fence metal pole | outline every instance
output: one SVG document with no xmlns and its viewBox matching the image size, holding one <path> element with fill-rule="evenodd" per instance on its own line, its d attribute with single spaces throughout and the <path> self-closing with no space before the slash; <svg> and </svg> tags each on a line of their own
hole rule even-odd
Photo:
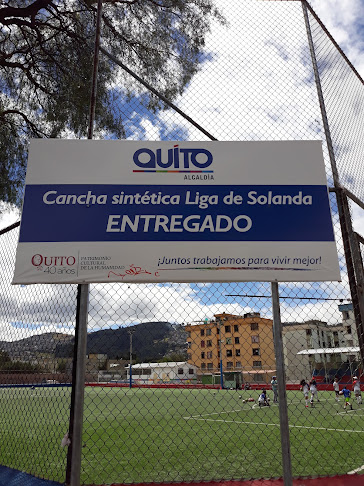
<svg viewBox="0 0 364 486">
<path fill-rule="evenodd" d="M 83 414 L 86 359 L 87 333 L 88 311 L 89 289 L 89 285 L 83 284 L 78 286 L 78 306 L 77 313 L 78 319 L 77 332 L 78 336 L 77 343 L 77 349 L 76 370 L 75 374 L 76 382 L 73 386 L 75 390 L 74 395 L 73 425 L 72 434 L 70 438 L 72 447 L 71 452 L 70 486 L 80 486 L 81 464 L 82 440 Z"/>
<path fill-rule="evenodd" d="M 277 372 L 279 407 L 281 446 L 282 454 L 283 474 L 284 486 L 293 486 L 291 459 L 289 429 L 288 417 L 288 413 L 284 359 L 281 318 L 280 313 L 279 293 L 278 282 L 272 282 L 271 285 L 273 318 L 273 333 L 275 356 Z"/>
<path fill-rule="evenodd" d="M 353 229 L 352 224 L 349 206 L 348 199 L 344 191 L 341 191 L 341 195 L 343 202 L 343 206 L 345 214 L 345 217 L 348 229 L 348 235 L 352 258 L 351 261 L 352 267 L 351 272 L 355 281 L 355 291 L 352 297 L 353 308 L 359 345 L 361 364 L 361 370 L 363 373 L 364 367 L 364 328 L 362 316 L 364 316 L 364 275 L 363 264 L 360 251 L 359 242 L 356 234 Z"/>
<path fill-rule="evenodd" d="M 81 475 L 82 437 L 84 400 L 85 375 L 86 369 L 87 335 L 89 292 L 89 284 L 78 284 L 76 317 L 73 374 L 70 414 L 69 436 L 70 442 L 67 458 L 66 484 L 72 486 L 79 486 Z M 102 0 L 98 0 L 94 53 L 90 103 L 88 135 L 88 139 L 92 139 L 95 115 L 99 53 L 101 28 L 102 6 Z"/>
<path fill-rule="evenodd" d="M 359 343 L 362 365 L 364 362 L 364 342 L 363 329 L 364 305 L 360 301 L 354 265 L 354 258 L 353 253 L 355 250 L 354 233 L 351 222 L 351 218 L 347 199 L 339 180 L 339 175 L 336 162 L 328 119 L 326 109 L 316 57 L 312 35 L 308 13 L 308 4 L 306 0 L 302 0 L 302 6 L 309 46 L 317 91 L 325 135 L 329 156 L 332 172 L 334 185 L 336 189 L 337 204 L 347 270 L 349 284 Z"/>
<path fill-rule="evenodd" d="M 132 338 L 135 331 L 135 329 L 130 328 L 129 327 L 127 331 L 129 335 L 129 342 L 130 346 L 129 353 L 129 388 L 132 388 Z"/>
<path fill-rule="evenodd" d="M 221 325 L 221 318 L 217 318 L 218 327 L 219 335 L 219 351 L 220 355 L 219 359 L 220 379 L 220 388 L 221 390 L 224 389 L 224 384 L 223 365 L 222 348 L 222 344 Z"/>
</svg>

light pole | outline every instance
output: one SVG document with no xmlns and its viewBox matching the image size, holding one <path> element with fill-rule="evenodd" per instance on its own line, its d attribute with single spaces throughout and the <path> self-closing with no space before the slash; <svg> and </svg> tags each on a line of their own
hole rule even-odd
<svg viewBox="0 0 364 486">
<path fill-rule="evenodd" d="M 221 325 L 221 321 L 224 320 L 225 322 L 226 318 L 222 319 L 218 317 L 216 318 L 218 327 L 219 335 L 219 349 L 220 359 L 219 363 L 220 369 L 220 386 L 222 390 L 224 387 L 223 369 L 222 352 L 222 344 Z"/>
<path fill-rule="evenodd" d="M 129 388 L 132 388 L 132 337 L 135 331 L 135 329 L 133 328 L 128 328 L 127 331 L 129 335 L 130 341 L 129 358 L 130 362 L 129 369 Z"/>
</svg>

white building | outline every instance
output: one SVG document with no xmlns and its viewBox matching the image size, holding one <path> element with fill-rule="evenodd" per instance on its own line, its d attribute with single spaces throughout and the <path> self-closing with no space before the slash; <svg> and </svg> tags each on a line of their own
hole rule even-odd
<svg viewBox="0 0 364 486">
<path fill-rule="evenodd" d="M 303 338 L 300 342 L 302 349 L 298 350 L 299 346 L 296 344 L 297 358 L 294 362 L 299 370 L 299 363 L 303 364 L 308 363 L 310 369 L 315 369 L 326 382 L 331 382 L 334 376 L 353 376 L 353 374 L 357 374 L 360 361 L 359 342 L 355 322 L 355 318 L 352 303 L 347 304 L 342 304 L 338 306 L 342 314 L 342 322 L 336 325 L 327 326 L 319 321 L 310 321 L 313 325 L 306 329 L 307 337 L 306 350 L 303 344 Z M 293 336 L 288 333 L 288 337 L 293 341 Z M 293 349 L 291 344 L 290 350 L 292 353 Z M 290 363 L 292 369 L 294 369 L 292 363 Z"/>
<path fill-rule="evenodd" d="M 358 347 L 359 345 L 358 335 L 357 333 L 354 313 L 352 302 L 347 304 L 340 304 L 338 307 L 342 315 L 342 322 L 339 326 L 334 326 L 334 331 L 337 331 L 337 339 L 340 343 L 340 345 L 350 347 Z"/>
<path fill-rule="evenodd" d="M 321 348 L 329 348 L 333 347 L 333 333 L 331 327 L 325 322 L 313 320 L 300 323 L 296 322 L 290 323 L 283 323 L 282 336 L 283 340 L 285 369 L 287 382 L 293 382 L 297 383 L 303 379 L 309 379 L 315 367 L 325 368 L 326 364 L 326 356 L 322 353 L 312 353 L 302 354 L 302 351 L 309 349 L 311 350 Z"/>
<path fill-rule="evenodd" d="M 186 362 L 163 362 L 161 363 L 141 363 L 132 365 L 132 379 L 133 383 L 140 384 L 176 383 L 184 384 L 195 383 L 197 379 L 197 367 Z M 127 380 L 130 380 L 130 367 L 126 366 L 127 374 Z"/>
</svg>

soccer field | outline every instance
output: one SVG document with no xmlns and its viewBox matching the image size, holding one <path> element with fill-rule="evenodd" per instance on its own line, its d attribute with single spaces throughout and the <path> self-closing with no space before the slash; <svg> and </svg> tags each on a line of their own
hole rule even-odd
<svg viewBox="0 0 364 486">
<path fill-rule="evenodd" d="M 122 388 L 86 387 L 82 467 L 82 484 L 207 480 L 277 477 L 282 475 L 278 405 L 271 403 L 270 407 L 259 408 L 257 404 L 258 391 Z M 3 439 L 1 449 L 1 464 L 62 482 L 65 476 L 66 450 L 61 448 L 60 441 L 67 430 L 70 396 L 70 388 L 0 389 Z M 301 391 L 288 391 L 288 400 L 293 476 L 302 476 L 343 474 L 362 467 L 364 463 L 364 410 L 353 401 L 354 411 L 344 411 L 342 400 L 337 404 L 333 392 L 319 392 L 320 403 L 306 409 Z M 255 398 L 255 402 L 242 402 L 249 397 Z"/>
</svg>

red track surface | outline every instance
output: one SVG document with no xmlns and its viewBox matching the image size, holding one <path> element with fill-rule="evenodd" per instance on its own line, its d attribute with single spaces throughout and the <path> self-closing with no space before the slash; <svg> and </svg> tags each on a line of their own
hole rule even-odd
<svg viewBox="0 0 364 486">
<path fill-rule="evenodd" d="M 284 482 L 282 478 L 277 479 L 266 479 L 242 481 L 222 481 L 200 482 L 172 483 L 143 483 L 135 484 L 132 486 L 151 486 L 159 484 L 162 486 L 284 486 Z M 328 477 L 293 479 L 293 486 L 364 486 L 364 475 L 344 475 Z M 114 483 L 108 486 L 126 486 L 126 485 Z M 92 486 L 96 485 L 88 485 Z M 107 485 L 99 485 L 103 486 Z"/>
</svg>

